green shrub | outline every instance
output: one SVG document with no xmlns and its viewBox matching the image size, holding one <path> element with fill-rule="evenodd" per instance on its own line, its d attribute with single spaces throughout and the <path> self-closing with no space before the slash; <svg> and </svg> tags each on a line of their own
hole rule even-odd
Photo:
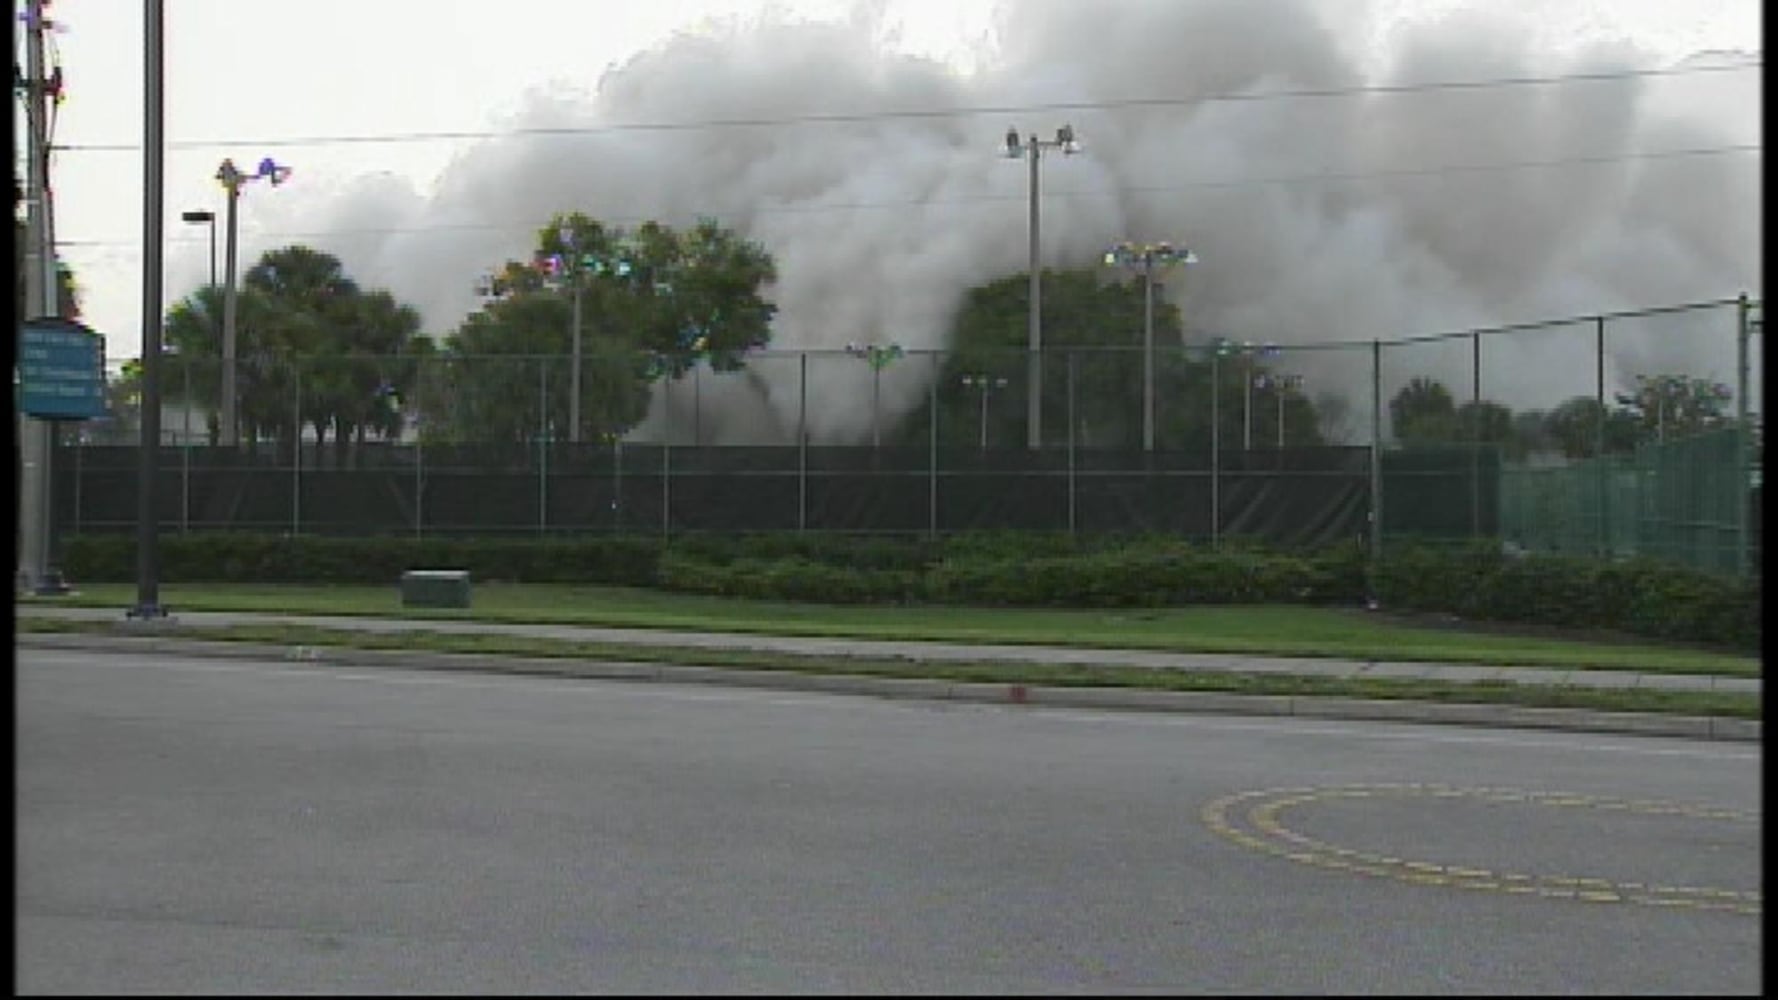
<svg viewBox="0 0 1778 1000">
<path fill-rule="evenodd" d="M 711 562 L 679 552 L 668 552 L 660 559 L 658 579 L 662 589 L 727 597 L 839 604 L 868 603 L 904 603 L 919 596 L 919 575 L 913 571 L 854 569 L 795 556 L 775 559 L 736 558 L 726 563 Z"/>
<path fill-rule="evenodd" d="M 1372 566 L 1367 545 L 1347 543 L 1307 552 L 1280 552 L 1250 541 L 1211 550 L 1164 536 L 1080 536 L 1009 532 L 975 533 L 940 539 L 819 534 L 691 535 L 664 541 L 657 536 L 609 535 L 506 538 L 342 538 L 204 531 L 160 538 L 160 580 L 177 583 L 287 583 L 388 585 L 406 569 L 464 567 L 478 580 L 647 586 L 721 596 L 830 603 L 904 602 L 1017 606 L 1144 607 L 1239 603 L 1348 603 L 1373 594 L 1385 607 L 1451 613 L 1476 619 L 1622 631 L 1651 638 L 1758 649 L 1761 579 L 1725 579 L 1644 559 L 1613 563 L 1572 556 L 1505 556 L 1495 542 L 1392 543 Z M 130 533 L 68 536 L 61 545 L 59 566 L 72 582 L 127 582 L 136 575 L 136 540 Z"/>
<path fill-rule="evenodd" d="M 1733 580 L 1646 559 L 1609 563 L 1577 556 L 1551 555 L 1504 556 L 1488 542 L 1450 547 L 1399 545 L 1386 552 L 1372 576 L 1378 598 L 1386 606 L 1411 610 L 1444 611 L 1482 620 L 1621 631 L 1645 637 L 1755 649 L 1760 642 L 1760 580 Z"/>
</svg>

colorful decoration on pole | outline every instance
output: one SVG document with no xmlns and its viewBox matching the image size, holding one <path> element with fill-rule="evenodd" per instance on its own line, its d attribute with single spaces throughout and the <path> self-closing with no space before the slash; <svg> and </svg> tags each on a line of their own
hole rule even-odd
<svg viewBox="0 0 1778 1000">
<path fill-rule="evenodd" d="M 289 178 L 292 168 L 286 165 L 277 164 L 271 157 L 264 157 L 259 163 L 254 173 L 249 174 L 241 172 L 231 159 L 225 158 L 220 165 L 215 177 L 227 189 L 231 191 L 237 190 L 244 183 L 260 180 L 267 180 L 274 186 L 280 185 Z"/>
<path fill-rule="evenodd" d="M 1271 341 L 1261 345 L 1248 341 L 1237 342 L 1227 338 L 1217 337 L 1212 340 L 1212 348 L 1218 357 L 1240 356 L 1253 357 L 1275 357 L 1281 355 L 1281 348 Z"/>
<path fill-rule="evenodd" d="M 1108 266 L 1120 265 L 1135 266 L 1151 263 L 1156 264 L 1175 263 L 1194 264 L 1199 261 L 1194 252 L 1182 247 L 1176 247 L 1169 242 L 1139 243 L 1124 241 L 1109 248 L 1103 257 L 1103 263 Z"/>
<path fill-rule="evenodd" d="M 851 343 L 846 346 L 847 354 L 865 359 L 874 371 L 881 371 L 896 360 L 904 356 L 904 350 L 899 344 L 879 345 L 875 344 L 865 345 Z"/>
<path fill-rule="evenodd" d="M 1303 376 L 1299 374 L 1274 374 L 1262 373 L 1254 377 L 1253 384 L 1256 389 L 1264 389 L 1271 388 L 1281 390 L 1300 388 L 1303 382 Z"/>
</svg>

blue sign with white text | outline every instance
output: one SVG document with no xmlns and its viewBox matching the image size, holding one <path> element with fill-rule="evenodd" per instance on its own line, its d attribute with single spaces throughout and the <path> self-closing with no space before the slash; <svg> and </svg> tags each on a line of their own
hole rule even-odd
<svg viewBox="0 0 1778 1000">
<path fill-rule="evenodd" d="M 23 414 L 45 420 L 85 420 L 107 415 L 105 396 L 104 337 L 77 322 L 53 318 L 27 321 L 20 327 L 16 368 L 18 408 Z"/>
</svg>

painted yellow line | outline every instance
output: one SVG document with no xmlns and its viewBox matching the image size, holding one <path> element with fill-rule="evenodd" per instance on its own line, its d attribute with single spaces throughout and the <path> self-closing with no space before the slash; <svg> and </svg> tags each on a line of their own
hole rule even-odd
<svg viewBox="0 0 1778 1000">
<path fill-rule="evenodd" d="M 1599 903 L 1625 903 L 1760 915 L 1762 896 L 1759 892 L 1695 886 L 1660 886 L 1638 881 L 1618 882 L 1596 876 L 1515 873 L 1408 859 L 1329 844 L 1284 826 L 1279 815 L 1291 807 L 1327 800 L 1419 796 L 1448 800 L 1462 798 L 1502 803 L 1602 809 L 1651 815 L 1737 821 L 1760 820 L 1759 812 L 1661 802 L 1499 788 L 1462 788 L 1439 784 L 1379 783 L 1327 787 L 1245 791 L 1214 800 L 1199 812 L 1212 831 L 1240 845 L 1295 862 L 1409 883 Z M 1241 828 L 1229 813 L 1239 803 L 1249 807 L 1240 821 L 1251 825 L 1257 835 Z"/>
</svg>

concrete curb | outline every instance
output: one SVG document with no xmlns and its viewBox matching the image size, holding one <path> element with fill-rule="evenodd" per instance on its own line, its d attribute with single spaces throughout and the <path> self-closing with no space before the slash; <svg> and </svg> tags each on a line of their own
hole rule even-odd
<svg viewBox="0 0 1778 1000">
<path fill-rule="evenodd" d="M 105 636 L 80 633 L 17 633 L 14 646 L 57 650 L 132 651 L 205 658 L 284 660 L 350 666 L 562 676 L 588 679 L 717 684 L 770 689 L 932 700 L 1076 708 L 1410 722 L 1617 733 L 1707 740 L 1762 741 L 1761 720 L 1483 704 L 1146 690 L 1120 687 L 1032 686 L 725 667 L 481 654 L 443 653 L 205 641 L 155 635 Z"/>
</svg>

